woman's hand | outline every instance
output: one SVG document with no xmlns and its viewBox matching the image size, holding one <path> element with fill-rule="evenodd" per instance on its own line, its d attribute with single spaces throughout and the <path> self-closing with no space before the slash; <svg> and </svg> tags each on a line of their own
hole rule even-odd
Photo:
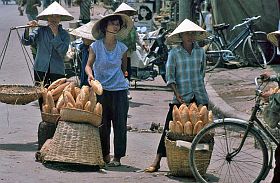
<svg viewBox="0 0 280 183">
<path fill-rule="evenodd" d="M 91 80 L 95 80 L 94 79 L 93 75 L 88 75 L 88 82 L 89 84 Z"/>
<path fill-rule="evenodd" d="M 52 31 L 55 36 L 58 34 L 58 25 L 53 23 L 49 23 L 49 27 L 50 27 Z"/>
<path fill-rule="evenodd" d="M 175 94 L 176 98 L 179 103 L 180 104 L 185 103 L 185 102 L 180 94 L 176 92 Z"/>
<path fill-rule="evenodd" d="M 32 27 L 37 27 L 38 26 L 38 22 L 35 20 L 33 20 L 29 22 L 26 24 Z"/>
</svg>

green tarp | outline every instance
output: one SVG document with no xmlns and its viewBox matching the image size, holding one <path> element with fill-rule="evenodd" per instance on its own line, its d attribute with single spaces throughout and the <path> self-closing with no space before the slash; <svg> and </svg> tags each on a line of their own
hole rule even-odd
<svg viewBox="0 0 280 183">
<path fill-rule="evenodd" d="M 215 24 L 224 23 L 231 24 L 230 28 L 237 24 L 242 23 L 242 19 L 249 17 L 260 15 L 261 19 L 256 25 L 256 30 L 260 30 L 268 33 L 277 30 L 280 17 L 280 12 L 279 8 L 280 0 L 210 0 L 213 8 L 213 13 Z"/>
</svg>

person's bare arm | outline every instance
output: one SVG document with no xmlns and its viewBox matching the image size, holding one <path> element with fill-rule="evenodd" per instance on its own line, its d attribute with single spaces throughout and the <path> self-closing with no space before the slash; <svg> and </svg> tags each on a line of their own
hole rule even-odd
<svg viewBox="0 0 280 183">
<path fill-rule="evenodd" d="M 122 59 L 122 63 L 121 68 L 124 74 L 125 74 L 125 73 L 127 70 L 127 53 L 126 51 L 123 55 Z"/>
<path fill-rule="evenodd" d="M 177 101 L 181 104 L 185 102 L 182 97 L 177 90 L 176 84 L 174 83 L 173 83 L 169 84 L 169 85 L 173 91 L 175 96 L 176 96 Z"/>
<path fill-rule="evenodd" d="M 85 69 L 85 71 L 88 76 L 88 82 L 90 83 L 91 80 L 94 80 L 93 72 L 92 70 L 93 64 L 95 60 L 96 55 L 95 54 L 91 48 L 89 48 L 89 55 L 87 63 Z"/>
</svg>

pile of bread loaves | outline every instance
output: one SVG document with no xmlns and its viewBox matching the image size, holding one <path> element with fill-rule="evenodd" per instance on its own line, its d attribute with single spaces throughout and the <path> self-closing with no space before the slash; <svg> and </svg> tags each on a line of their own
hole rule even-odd
<svg viewBox="0 0 280 183">
<path fill-rule="evenodd" d="M 68 82 L 66 78 L 62 78 L 53 82 L 49 87 L 44 89 L 43 96 L 43 104 L 42 111 L 46 113 L 53 114 L 58 114 L 62 108 L 74 108 L 87 111 L 102 116 L 102 105 L 96 101 L 96 94 L 102 95 L 103 91 L 102 85 L 96 80 L 92 80 L 90 83 L 91 87 L 85 85 L 80 88 L 76 86 L 74 82 Z"/>
<path fill-rule="evenodd" d="M 175 105 L 174 105 L 172 113 L 173 121 L 170 121 L 169 126 L 170 133 L 171 132 L 179 134 L 194 135 L 195 135 L 206 125 L 213 122 L 213 114 L 211 110 L 209 112 L 206 106 L 202 106 L 202 105 L 197 106 L 196 103 L 191 103 L 188 107 L 186 104 L 182 104 L 179 108 Z"/>
</svg>

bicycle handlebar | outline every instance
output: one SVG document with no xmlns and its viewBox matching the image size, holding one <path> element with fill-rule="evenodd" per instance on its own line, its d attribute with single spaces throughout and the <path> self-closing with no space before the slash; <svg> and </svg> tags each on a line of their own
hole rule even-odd
<svg viewBox="0 0 280 183">
<path fill-rule="evenodd" d="M 244 22 L 240 24 L 235 25 L 231 30 L 232 31 L 236 29 L 236 28 L 244 25 L 247 24 L 251 23 L 251 22 L 259 19 L 260 18 L 262 17 L 260 16 L 253 16 L 255 17 L 247 18 L 246 18 Z"/>
</svg>

